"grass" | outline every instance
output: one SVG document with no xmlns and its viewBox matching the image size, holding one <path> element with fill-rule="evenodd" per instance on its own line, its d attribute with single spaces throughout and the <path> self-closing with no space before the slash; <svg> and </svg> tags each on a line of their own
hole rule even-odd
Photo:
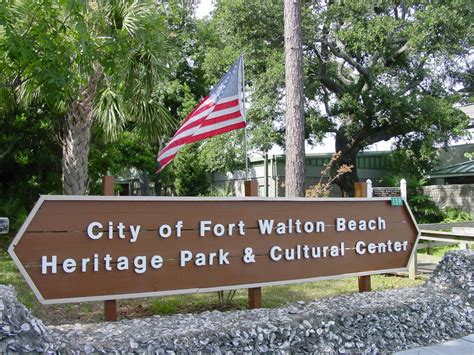
<svg viewBox="0 0 474 355">
<path fill-rule="evenodd" d="M 351 294 L 358 291 L 357 277 L 343 279 L 322 281 L 298 284 L 264 287 L 262 290 L 262 307 L 267 308 L 274 308 L 298 301 L 311 301 L 324 298 L 347 294 Z M 153 308 L 157 314 L 169 314 L 202 311 L 218 308 L 216 292 L 207 294 L 199 294 L 163 297 L 152 301 Z M 407 278 L 389 275 L 376 275 L 372 277 L 372 289 L 375 291 L 407 287 L 412 287 L 424 283 L 419 280 L 412 281 Z M 229 309 L 245 309 L 247 304 L 247 290 L 238 290 Z"/>
<path fill-rule="evenodd" d="M 18 295 L 18 297 L 27 307 L 31 308 L 38 304 L 36 298 L 32 292 L 27 285 L 25 281 L 14 263 L 11 259 L 7 252 L 8 246 L 13 238 L 8 235 L 0 235 L 0 284 L 10 284 L 14 286 Z"/>
<path fill-rule="evenodd" d="M 55 324 L 81 322 L 95 322 L 103 320 L 103 302 L 95 302 L 42 306 L 36 299 L 6 251 L 11 239 L 3 236 L 0 240 L 0 284 L 11 284 L 15 287 L 19 300 L 26 306 L 31 309 L 33 314 L 48 324 Z M 245 309 L 247 305 L 247 290 L 238 290 L 231 304 L 223 306 L 219 305 L 216 292 L 210 293 L 182 295 L 140 299 L 120 300 L 119 318 L 134 318 L 148 316 L 157 314 L 164 315 L 179 313 L 193 313 L 216 309 L 227 310 Z M 358 291 L 357 278 L 352 278 L 314 282 L 310 283 L 264 287 L 262 291 L 262 307 L 267 308 L 280 307 L 296 301 L 309 301 L 339 295 L 350 294 Z M 388 275 L 374 275 L 372 279 L 372 290 L 380 290 L 417 286 L 424 281 Z"/>
</svg>

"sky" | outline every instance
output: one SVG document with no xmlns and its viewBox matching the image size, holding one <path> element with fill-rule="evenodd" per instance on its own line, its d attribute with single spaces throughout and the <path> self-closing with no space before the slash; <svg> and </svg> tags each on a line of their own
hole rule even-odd
<svg viewBox="0 0 474 355">
<path fill-rule="evenodd" d="M 210 14 L 210 13 L 214 7 L 213 2 L 212 0 L 201 0 L 196 10 L 196 17 L 200 19 Z"/>
</svg>

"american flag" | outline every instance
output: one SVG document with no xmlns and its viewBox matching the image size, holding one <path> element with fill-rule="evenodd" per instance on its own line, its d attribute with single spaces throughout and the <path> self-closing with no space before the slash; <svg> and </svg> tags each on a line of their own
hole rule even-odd
<svg viewBox="0 0 474 355">
<path fill-rule="evenodd" d="M 189 115 L 184 121 L 171 140 L 158 154 L 157 160 L 159 164 L 158 173 L 164 169 L 173 159 L 184 145 L 201 140 L 227 132 L 245 127 L 246 125 L 243 114 L 242 91 L 242 56 L 234 64 L 230 70 L 225 74 L 214 88 Z"/>
</svg>

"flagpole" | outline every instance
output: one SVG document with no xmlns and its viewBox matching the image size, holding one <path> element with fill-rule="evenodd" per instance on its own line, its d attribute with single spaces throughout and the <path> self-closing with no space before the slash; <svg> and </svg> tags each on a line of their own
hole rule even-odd
<svg viewBox="0 0 474 355">
<path fill-rule="evenodd" d="M 244 59 L 243 55 L 241 55 L 242 61 L 241 71 L 242 79 L 242 113 L 244 121 L 247 123 L 245 110 L 245 86 L 244 65 Z M 247 150 L 247 124 L 246 124 L 244 128 L 244 143 L 245 165 L 245 180 L 249 179 L 248 155 Z"/>
</svg>

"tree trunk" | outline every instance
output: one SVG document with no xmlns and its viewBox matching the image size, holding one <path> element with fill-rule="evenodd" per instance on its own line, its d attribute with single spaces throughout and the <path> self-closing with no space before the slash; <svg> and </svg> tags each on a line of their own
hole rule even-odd
<svg viewBox="0 0 474 355">
<path fill-rule="evenodd" d="M 285 0 L 284 5 L 285 60 L 286 103 L 286 164 L 285 173 L 286 177 L 285 186 L 287 197 L 304 197 L 305 167 L 304 126 L 304 111 L 303 70 L 302 35 L 301 22 L 301 9 L 300 0 Z"/>
<path fill-rule="evenodd" d="M 357 156 L 360 150 L 360 148 L 352 144 L 346 136 L 341 129 L 336 133 L 336 139 L 335 144 L 336 148 L 336 152 L 342 152 L 339 158 L 334 164 L 332 173 L 335 174 L 335 172 L 341 165 L 345 164 L 352 167 L 352 171 L 341 176 L 335 181 L 340 188 L 344 196 L 353 197 L 355 192 L 354 189 L 354 183 L 359 181 L 357 171 Z"/>
<path fill-rule="evenodd" d="M 62 165 L 62 173 L 63 193 L 66 195 L 83 195 L 86 193 L 88 180 L 88 162 L 91 134 L 91 129 L 93 118 L 93 102 L 97 87 L 98 82 L 102 76 L 103 71 L 98 69 L 90 77 L 89 82 L 81 91 L 77 99 L 71 99 L 68 103 L 64 129 L 62 146 L 63 150 Z"/>
</svg>

